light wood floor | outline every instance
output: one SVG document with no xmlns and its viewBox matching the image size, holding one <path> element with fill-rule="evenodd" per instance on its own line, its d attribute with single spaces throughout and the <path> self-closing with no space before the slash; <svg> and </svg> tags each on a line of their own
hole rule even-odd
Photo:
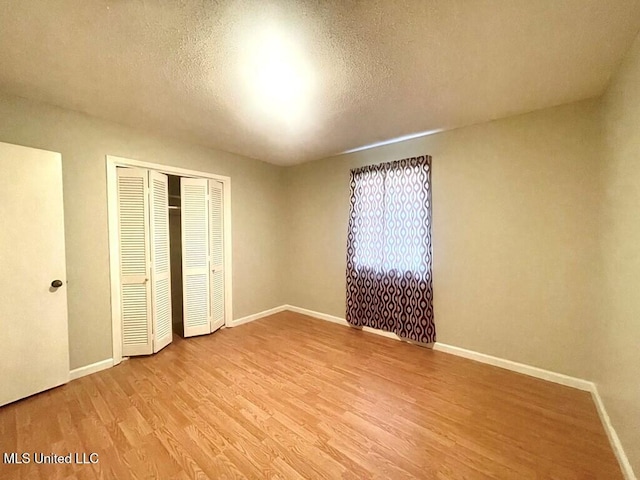
<svg viewBox="0 0 640 480">
<path fill-rule="evenodd" d="M 111 478 L 297 478 L 400 479 L 404 478 L 449 479 L 618 479 L 622 477 L 589 394 L 475 362 L 292 313 L 286 312 L 232 329 L 225 329 L 213 335 L 185 340 L 179 339 L 155 356 L 131 359 L 116 367 L 69 383 L 64 386 L 0 408 L 0 452 L 98 452 L 100 462 L 95 465 L 0 465 L 0 479 Z"/>
</svg>

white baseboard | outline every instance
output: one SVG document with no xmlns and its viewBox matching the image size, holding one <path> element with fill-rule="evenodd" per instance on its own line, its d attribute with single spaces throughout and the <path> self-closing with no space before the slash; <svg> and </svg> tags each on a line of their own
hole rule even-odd
<svg viewBox="0 0 640 480">
<path fill-rule="evenodd" d="M 114 366 L 114 362 L 113 359 L 107 359 L 105 360 L 88 365 L 71 370 L 69 374 L 69 381 L 74 380 L 90 374 L 98 372 Z M 285 310 L 287 308 L 283 305 L 238 319 L 232 321 L 229 326 L 233 327 L 259 319 Z"/>
<path fill-rule="evenodd" d="M 113 359 L 111 358 L 71 370 L 69 374 L 69 380 L 74 380 L 85 376 L 110 368 L 114 365 Z"/>
<path fill-rule="evenodd" d="M 371 333 L 397 340 L 402 340 L 399 336 L 391 332 L 388 332 L 368 327 L 354 327 L 348 323 L 345 319 L 338 317 L 314 311 L 290 305 L 284 305 L 285 309 L 291 311 L 316 318 L 324 320 L 352 328 L 358 328 L 365 332 Z"/>
<path fill-rule="evenodd" d="M 335 323 L 345 326 L 349 326 L 348 322 L 345 319 L 335 316 L 314 311 L 303 308 L 290 305 L 285 305 L 282 307 L 286 310 L 305 315 Z"/>
<path fill-rule="evenodd" d="M 253 314 L 248 316 L 233 320 L 228 327 L 234 327 L 257 320 L 261 318 L 281 312 L 287 309 L 285 305 L 282 305 L 277 307 Z"/>
<path fill-rule="evenodd" d="M 364 327 L 350 327 L 353 328 L 360 328 L 362 331 L 375 334 L 381 336 L 401 341 L 403 340 L 401 337 L 394 333 L 385 331 L 379 329 L 375 329 L 370 327 L 362 326 Z"/>
<path fill-rule="evenodd" d="M 592 383 L 592 388 L 591 393 L 599 415 L 613 450 L 616 456 L 624 476 L 626 480 L 637 480 L 637 479 L 619 438 L 612 424 L 596 385 L 595 383 Z"/>
<path fill-rule="evenodd" d="M 591 392 L 593 388 L 593 383 L 589 381 L 555 372 L 501 358 L 438 342 L 434 346 L 434 350 L 451 354 L 523 374 L 581 390 Z"/>
</svg>

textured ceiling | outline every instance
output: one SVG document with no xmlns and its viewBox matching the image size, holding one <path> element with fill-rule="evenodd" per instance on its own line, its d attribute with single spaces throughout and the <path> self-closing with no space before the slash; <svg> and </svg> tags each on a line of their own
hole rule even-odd
<svg viewBox="0 0 640 480">
<path fill-rule="evenodd" d="M 53 0 L 0 1 L 0 90 L 7 92 L 278 164 L 295 164 L 404 135 L 471 124 L 599 95 L 640 27 L 640 0 L 527 0 L 281 1 Z M 275 32 L 280 40 L 274 49 L 285 46 L 303 87 L 281 108 L 279 95 L 287 95 L 288 86 L 271 99 L 268 88 L 255 88 L 261 76 L 251 74 L 249 59 L 264 56 L 266 38 Z"/>
</svg>

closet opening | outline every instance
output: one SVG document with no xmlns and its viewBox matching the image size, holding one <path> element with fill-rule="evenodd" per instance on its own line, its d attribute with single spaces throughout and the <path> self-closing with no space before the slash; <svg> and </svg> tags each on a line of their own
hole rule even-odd
<svg viewBox="0 0 640 480">
<path fill-rule="evenodd" d="M 229 177 L 107 155 L 107 177 L 113 349 L 113 363 L 118 364 L 123 357 L 154 354 L 170 345 L 175 333 L 184 338 L 211 334 L 223 327 L 232 325 L 231 181 Z"/>
<path fill-rule="evenodd" d="M 180 177 L 173 175 L 168 175 L 168 180 L 169 226 L 171 275 L 172 309 L 172 329 L 174 333 L 182 337 L 184 332 L 183 305 L 182 265 L 181 216 L 181 206 Z"/>
</svg>

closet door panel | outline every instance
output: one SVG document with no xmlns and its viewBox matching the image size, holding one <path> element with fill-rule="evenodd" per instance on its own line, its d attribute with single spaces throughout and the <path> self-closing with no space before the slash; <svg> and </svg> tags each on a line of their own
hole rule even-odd
<svg viewBox="0 0 640 480">
<path fill-rule="evenodd" d="M 123 356 L 153 354 L 152 331 L 151 291 L 149 282 L 150 272 L 149 264 L 150 254 L 150 244 L 148 222 L 148 174 L 146 170 L 130 168 L 117 168 L 118 215 L 122 308 Z"/>
<path fill-rule="evenodd" d="M 152 306 L 154 326 L 154 333 L 153 352 L 157 352 L 172 342 L 172 313 L 169 238 L 168 191 L 168 176 L 157 172 L 149 171 L 150 197 L 150 220 L 151 256 L 152 260 L 151 279 Z"/>
<path fill-rule="evenodd" d="M 224 279 L 224 241 L 223 216 L 224 212 L 223 197 L 223 184 L 214 180 L 209 180 L 209 246 L 211 271 L 210 282 L 211 324 L 211 333 L 224 325 L 225 321 L 225 313 L 224 304 L 225 300 Z"/>
<path fill-rule="evenodd" d="M 210 286 L 208 240 L 209 235 L 208 198 L 208 184 L 207 179 L 181 178 L 181 217 L 182 239 L 183 285 L 183 312 L 184 336 L 188 337 L 210 333 Z"/>
</svg>

